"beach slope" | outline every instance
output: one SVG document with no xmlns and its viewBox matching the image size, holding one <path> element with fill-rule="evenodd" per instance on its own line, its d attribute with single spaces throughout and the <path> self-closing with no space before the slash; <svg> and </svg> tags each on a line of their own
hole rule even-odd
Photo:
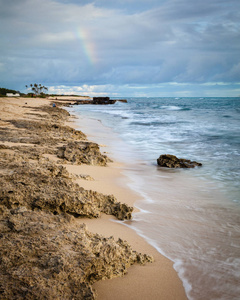
<svg viewBox="0 0 240 300">
<path fill-rule="evenodd" d="M 134 201 L 138 198 L 131 191 L 117 184 L 123 166 L 111 161 L 106 155 L 102 154 L 97 144 L 88 140 L 84 133 L 76 128 L 67 111 L 59 107 L 64 101 L 53 108 L 51 100 L 34 98 L 0 98 L 0 170 L 1 176 L 0 207 L 0 251 L 1 255 L 0 272 L 0 299 L 95 299 L 180 299 L 186 299 L 182 284 L 173 268 L 172 263 L 160 254 L 129 228 L 119 223 L 126 219 L 130 227 Z"/>
</svg>

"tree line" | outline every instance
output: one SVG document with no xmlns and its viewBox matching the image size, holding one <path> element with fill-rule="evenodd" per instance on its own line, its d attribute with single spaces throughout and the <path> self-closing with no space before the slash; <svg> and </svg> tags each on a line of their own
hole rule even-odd
<svg viewBox="0 0 240 300">
<path fill-rule="evenodd" d="M 25 85 L 26 89 L 31 91 L 32 92 L 28 92 L 27 95 L 31 95 L 31 96 L 35 95 L 37 96 L 44 97 L 48 89 L 47 87 L 41 84 L 33 83 L 35 84 Z M 14 94 L 18 93 L 22 96 L 26 94 L 22 93 L 19 93 L 21 92 L 12 89 L 2 88 L 0 88 L 0 95 L 1 97 L 5 97 L 7 93 L 11 93 Z"/>
<path fill-rule="evenodd" d="M 15 90 L 4 88 L 0 88 L 0 96 L 6 96 L 7 93 L 13 93 L 14 94 L 19 93 L 20 95 L 20 92 Z"/>
</svg>

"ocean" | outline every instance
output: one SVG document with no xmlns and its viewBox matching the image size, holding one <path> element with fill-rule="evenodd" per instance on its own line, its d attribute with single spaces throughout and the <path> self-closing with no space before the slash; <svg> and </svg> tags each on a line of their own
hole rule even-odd
<svg viewBox="0 0 240 300">
<path fill-rule="evenodd" d="M 89 118 L 95 120 L 118 138 L 112 139 L 106 135 L 105 139 L 111 149 L 111 154 L 116 160 L 124 162 L 127 167 L 124 173 L 129 179 L 129 187 L 139 194 L 139 200 L 135 205 L 141 212 L 135 213 L 131 222 L 126 221 L 125 225 L 130 227 L 143 237 L 161 253 L 174 262 L 174 267 L 182 281 L 189 299 L 197 300 L 218 299 L 228 300 L 240 299 L 240 98 L 126 98 L 128 103 L 117 102 L 113 105 L 83 105 L 75 106 L 68 109 L 83 118 Z M 191 169 L 170 169 L 160 168 L 157 164 L 157 158 L 162 154 L 173 154 L 180 158 L 184 158 L 201 162 L 204 166 Z M 101 135 L 99 142 L 104 142 L 104 135 L 100 130 L 100 124 L 94 135 Z"/>
</svg>

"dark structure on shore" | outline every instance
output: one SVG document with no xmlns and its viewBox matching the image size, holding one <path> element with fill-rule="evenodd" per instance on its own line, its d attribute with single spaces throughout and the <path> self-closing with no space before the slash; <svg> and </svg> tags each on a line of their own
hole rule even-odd
<svg viewBox="0 0 240 300">
<path fill-rule="evenodd" d="M 127 103 L 127 100 L 123 99 L 111 99 L 108 97 L 93 97 L 93 99 L 91 100 L 78 100 L 73 104 L 78 105 L 86 104 L 99 105 L 103 105 L 114 104 L 118 101 L 120 102 Z"/>
</svg>

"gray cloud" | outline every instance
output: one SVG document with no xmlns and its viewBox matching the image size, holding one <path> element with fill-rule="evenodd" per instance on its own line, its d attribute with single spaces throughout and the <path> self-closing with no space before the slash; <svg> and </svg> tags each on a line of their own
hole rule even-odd
<svg viewBox="0 0 240 300">
<path fill-rule="evenodd" d="M 240 74 L 240 4 L 238 0 L 204 0 L 194 3 L 190 0 L 141 1 L 129 0 L 121 1 L 121 5 L 109 0 L 97 0 L 92 3 L 88 1 L 40 0 L 14 0 L 8 1 L 0 0 L 1 43 L 0 54 L 0 83 L 8 87 L 21 89 L 30 82 L 36 81 L 48 85 L 111 85 L 151 85 L 170 82 L 187 83 L 224 82 L 235 83 L 239 82 Z"/>
</svg>

